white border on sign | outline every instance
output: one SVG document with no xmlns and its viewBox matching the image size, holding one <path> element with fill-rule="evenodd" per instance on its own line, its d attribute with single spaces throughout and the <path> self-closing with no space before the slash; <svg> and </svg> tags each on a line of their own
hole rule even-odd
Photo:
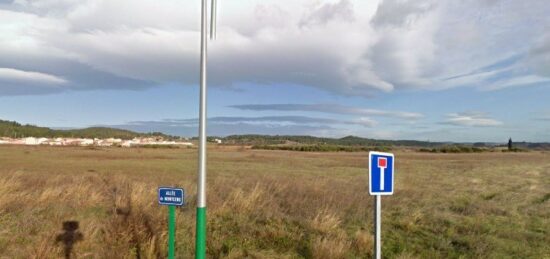
<svg viewBox="0 0 550 259">
<path fill-rule="evenodd" d="M 160 205 L 170 205 L 179 206 L 183 206 L 185 202 L 185 192 L 183 188 L 164 187 L 159 187 L 158 190 L 158 195 L 157 199 Z M 180 190 L 182 193 L 182 201 L 180 205 L 180 203 L 176 204 L 170 203 L 165 203 L 160 201 L 160 197 L 161 190 Z"/>
<path fill-rule="evenodd" d="M 394 167 L 395 162 L 395 158 L 393 153 L 389 153 L 373 151 L 369 151 L 369 165 L 368 163 L 369 172 L 368 179 L 369 177 L 369 191 L 370 195 L 393 195 L 394 190 L 395 186 L 394 187 L 395 171 L 395 165 Z M 393 172 L 391 176 L 392 188 L 391 192 L 372 192 L 372 184 L 371 177 L 372 171 L 371 173 L 372 157 L 374 155 L 388 156 L 392 157 L 392 166 Z"/>
</svg>

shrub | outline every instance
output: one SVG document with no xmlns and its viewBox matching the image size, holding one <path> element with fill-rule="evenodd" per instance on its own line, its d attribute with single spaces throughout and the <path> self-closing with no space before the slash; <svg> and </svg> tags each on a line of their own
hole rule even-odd
<svg viewBox="0 0 550 259">
<path fill-rule="evenodd" d="M 419 149 L 419 152 L 443 153 L 479 153 L 483 152 L 490 151 L 490 149 L 484 148 L 465 146 L 453 145 L 449 146 L 445 146 L 437 148 L 427 149 L 429 148 L 423 148 Z"/>
<path fill-rule="evenodd" d="M 388 147 L 382 146 L 373 147 L 361 146 L 352 146 L 332 145 L 320 144 L 318 145 L 260 145 L 256 145 L 252 146 L 252 149 L 273 150 L 297 151 L 304 152 L 358 152 L 379 151 L 383 152 L 392 150 Z"/>
</svg>

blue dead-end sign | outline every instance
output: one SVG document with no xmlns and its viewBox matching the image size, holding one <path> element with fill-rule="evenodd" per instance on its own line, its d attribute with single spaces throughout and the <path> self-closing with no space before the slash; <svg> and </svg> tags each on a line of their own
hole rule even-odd
<svg viewBox="0 0 550 259">
<path fill-rule="evenodd" d="M 371 195 L 392 195 L 394 188 L 394 155 L 390 153 L 387 153 L 371 151 L 369 154 L 369 191 Z"/>
<path fill-rule="evenodd" d="M 163 187 L 159 187 L 158 192 L 158 201 L 160 205 L 169 205 L 180 206 L 184 205 L 184 190 L 180 188 Z"/>
</svg>

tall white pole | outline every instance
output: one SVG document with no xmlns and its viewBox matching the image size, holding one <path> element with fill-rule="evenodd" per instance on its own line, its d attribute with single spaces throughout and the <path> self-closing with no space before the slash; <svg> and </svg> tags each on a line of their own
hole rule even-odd
<svg viewBox="0 0 550 259">
<path fill-rule="evenodd" d="M 375 211 L 374 215 L 375 221 L 374 219 L 375 237 L 375 245 L 374 258 L 377 259 L 381 259 L 381 195 L 375 195 Z"/>
<path fill-rule="evenodd" d="M 206 207 L 206 135 L 206 127 L 207 105 L 207 30 L 207 17 L 206 10 L 207 0 L 202 0 L 203 4 L 202 10 L 203 8 L 201 27 L 201 40 L 200 85 L 200 99 L 199 122 L 199 163 L 198 186 L 198 198 L 197 203 L 198 207 Z"/>
<path fill-rule="evenodd" d="M 210 39 L 214 40 L 216 36 L 217 12 L 217 0 L 212 0 L 211 5 L 211 14 L 210 33 Z"/>
<path fill-rule="evenodd" d="M 197 193 L 197 207 L 196 230 L 196 246 L 195 257 L 198 259 L 204 259 L 206 256 L 206 158 L 206 151 L 207 147 L 206 136 L 207 102 L 207 19 L 207 0 L 202 0 L 201 15 L 201 42 L 200 65 L 200 98 L 199 121 L 199 161 L 198 170 Z"/>
</svg>

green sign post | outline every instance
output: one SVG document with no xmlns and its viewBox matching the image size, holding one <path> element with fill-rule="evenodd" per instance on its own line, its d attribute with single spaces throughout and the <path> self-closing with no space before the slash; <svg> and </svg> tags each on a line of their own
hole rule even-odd
<svg viewBox="0 0 550 259">
<path fill-rule="evenodd" d="M 160 205 L 168 205 L 168 259 L 175 259 L 175 239 L 176 217 L 176 206 L 182 206 L 184 203 L 184 190 L 180 188 L 160 187 L 158 190 L 158 201 Z"/>
<path fill-rule="evenodd" d="M 175 258 L 175 227 L 176 223 L 175 216 L 175 209 L 176 207 L 170 204 L 169 209 L 169 213 L 168 226 L 169 230 L 168 237 L 168 258 L 171 259 Z"/>
</svg>

